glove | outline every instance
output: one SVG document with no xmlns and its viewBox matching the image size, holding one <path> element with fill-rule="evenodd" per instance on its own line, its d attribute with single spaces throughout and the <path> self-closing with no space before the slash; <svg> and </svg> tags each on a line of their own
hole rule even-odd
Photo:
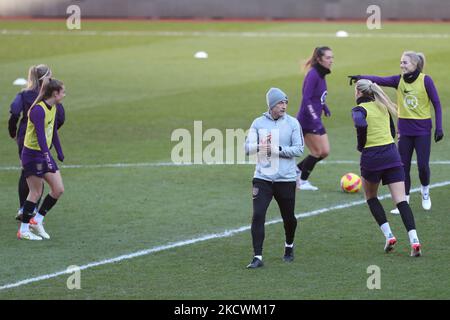
<svg viewBox="0 0 450 320">
<path fill-rule="evenodd" d="M 49 153 L 45 152 L 44 155 L 44 157 L 46 161 L 48 169 L 52 172 L 55 172 L 51 159 Z"/>
<path fill-rule="evenodd" d="M 350 86 L 354 84 L 352 83 L 356 83 L 356 80 L 357 82 L 360 78 L 360 76 L 358 75 L 354 75 L 352 76 L 348 76 L 349 80 L 349 84 Z"/>
<path fill-rule="evenodd" d="M 59 154 L 58 152 L 57 156 L 58 160 L 62 162 L 64 161 L 64 154 L 63 153 Z"/>
<path fill-rule="evenodd" d="M 331 115 L 331 113 L 328 107 L 326 106 L 328 105 L 324 105 L 323 108 L 324 115 L 327 117 L 330 117 Z"/>
<path fill-rule="evenodd" d="M 435 130 L 434 137 L 435 142 L 437 142 L 443 139 L 444 134 L 443 133 L 441 130 Z"/>
</svg>

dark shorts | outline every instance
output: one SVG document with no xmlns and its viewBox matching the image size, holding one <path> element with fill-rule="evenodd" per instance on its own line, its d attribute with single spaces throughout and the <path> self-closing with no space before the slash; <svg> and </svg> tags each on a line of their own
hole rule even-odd
<svg viewBox="0 0 450 320">
<path fill-rule="evenodd" d="M 368 181 L 372 183 L 379 183 L 381 179 L 383 185 L 388 185 L 393 183 L 405 181 L 405 176 L 404 169 L 401 165 L 396 167 L 374 171 L 361 168 L 361 176 Z"/>
<path fill-rule="evenodd" d="M 24 172 L 24 176 L 26 177 L 32 176 L 43 177 L 45 173 L 51 172 L 55 172 L 59 170 L 57 165 L 52 156 L 50 154 L 50 161 L 52 165 L 53 169 L 51 170 L 48 166 L 46 161 L 41 152 L 24 148 L 22 155 L 22 167 Z"/>
<path fill-rule="evenodd" d="M 324 127 L 320 127 L 322 128 L 314 129 L 306 129 L 302 128 L 303 135 L 308 134 L 322 135 L 326 134 L 326 131 Z"/>
</svg>

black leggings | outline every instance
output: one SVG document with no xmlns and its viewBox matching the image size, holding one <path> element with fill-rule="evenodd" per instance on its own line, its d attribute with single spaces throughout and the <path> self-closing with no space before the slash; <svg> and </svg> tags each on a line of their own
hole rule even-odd
<svg viewBox="0 0 450 320">
<path fill-rule="evenodd" d="M 22 208 L 26 199 L 27 199 L 29 192 L 29 188 L 26 179 L 24 175 L 24 171 L 22 169 L 21 171 L 21 175 L 19 179 L 18 185 L 19 205 Z"/>
<path fill-rule="evenodd" d="M 297 220 L 294 213 L 295 205 L 295 200 L 296 182 L 272 182 L 254 178 L 253 181 L 253 215 L 251 229 L 254 252 L 255 255 L 262 255 L 264 236 L 265 238 L 265 232 L 264 227 L 267 210 L 272 199 L 274 197 L 278 204 L 284 224 L 286 243 L 292 244 L 294 240 L 295 232 L 297 225 Z"/>
<path fill-rule="evenodd" d="M 398 143 L 398 147 L 402 162 L 403 162 L 405 174 L 405 190 L 407 195 L 409 195 L 411 183 L 410 174 L 411 163 L 412 155 L 414 150 L 416 151 L 417 161 L 420 182 L 424 186 L 430 185 L 430 170 L 429 163 L 431 148 L 431 134 L 428 135 L 420 136 L 400 136 Z"/>
<path fill-rule="evenodd" d="M 29 192 L 29 188 L 24 174 L 24 170 L 22 170 L 21 173 L 18 184 L 19 206 L 21 208 L 23 208 L 25 202 L 28 196 Z M 37 202 L 36 206 L 38 206 L 41 200 L 44 190 L 44 185 L 43 187 L 41 196 Z"/>
</svg>

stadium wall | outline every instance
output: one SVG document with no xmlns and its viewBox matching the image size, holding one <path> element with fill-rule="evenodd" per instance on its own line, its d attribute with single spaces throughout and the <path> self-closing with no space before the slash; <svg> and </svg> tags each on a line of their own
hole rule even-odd
<svg viewBox="0 0 450 320">
<path fill-rule="evenodd" d="M 0 17 L 15 17 L 19 16 L 32 17 L 67 17 L 66 9 L 70 5 L 75 4 L 81 8 L 81 16 L 87 18 L 146 18 L 151 19 L 168 18 L 185 19 L 189 18 L 212 19 L 347 19 L 366 19 L 369 15 L 366 11 L 369 5 L 377 5 L 381 7 L 381 19 L 398 20 L 450 20 L 450 0 L 309 0 L 171 0 L 0 0 Z"/>
</svg>

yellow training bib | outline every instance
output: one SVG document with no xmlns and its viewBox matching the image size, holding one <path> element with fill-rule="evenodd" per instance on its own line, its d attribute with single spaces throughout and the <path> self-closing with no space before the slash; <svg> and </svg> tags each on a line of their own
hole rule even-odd
<svg viewBox="0 0 450 320">
<path fill-rule="evenodd" d="M 53 137 L 53 132 L 56 113 L 56 104 L 50 110 L 43 101 L 41 101 L 32 107 L 41 106 L 45 113 L 44 123 L 45 135 L 48 149 L 51 146 Z M 24 143 L 25 147 L 29 148 L 29 149 L 42 151 L 39 145 L 37 138 L 36 130 L 34 125 L 31 121 L 29 116 L 28 119 L 25 137 Z M 31 110 L 30 108 L 29 113 L 30 115 Z"/>
<path fill-rule="evenodd" d="M 367 130 L 367 140 L 365 146 L 365 148 L 369 147 L 386 145 L 388 144 L 395 143 L 391 135 L 390 124 L 390 117 L 388 111 L 379 107 L 375 102 L 360 103 L 359 105 L 365 109 L 367 113 L 366 120 L 368 125 Z"/>
<path fill-rule="evenodd" d="M 426 91 L 424 80 L 426 74 L 420 73 L 417 79 L 412 83 L 408 83 L 403 80 L 403 77 L 401 77 L 398 87 L 397 92 L 397 102 L 399 114 L 399 118 L 408 119 L 431 119 L 431 102 Z"/>
</svg>

